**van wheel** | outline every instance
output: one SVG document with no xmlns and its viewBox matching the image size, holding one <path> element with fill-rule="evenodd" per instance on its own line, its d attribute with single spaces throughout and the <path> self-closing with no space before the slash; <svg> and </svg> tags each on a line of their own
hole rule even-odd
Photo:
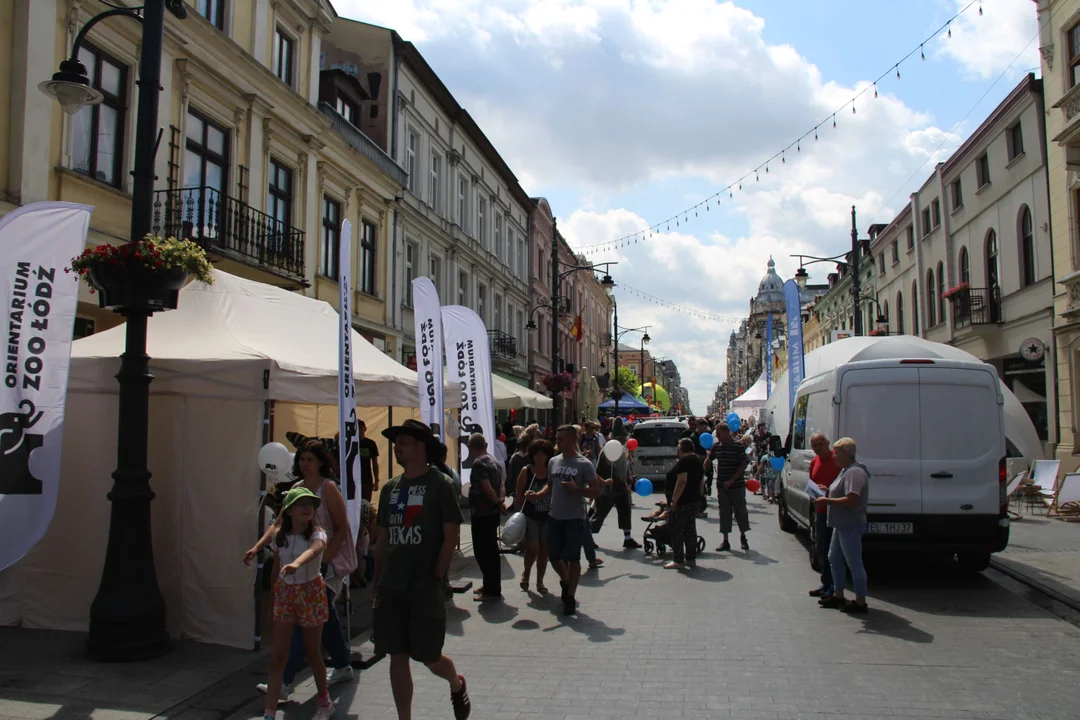
<svg viewBox="0 0 1080 720">
<path fill-rule="evenodd" d="M 959 564 L 962 569 L 968 572 L 980 572 L 986 570 L 990 565 L 991 554 L 987 552 L 966 552 L 957 554 L 957 559 Z"/>
<path fill-rule="evenodd" d="M 797 527 L 795 522 L 788 514 L 786 508 L 786 503 L 783 502 L 782 495 L 777 498 L 777 507 L 779 527 L 783 531 L 789 533 L 794 533 Z"/>
</svg>

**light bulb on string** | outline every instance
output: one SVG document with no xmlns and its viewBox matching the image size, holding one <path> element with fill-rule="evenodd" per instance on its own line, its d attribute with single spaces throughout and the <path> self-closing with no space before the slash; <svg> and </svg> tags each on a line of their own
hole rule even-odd
<svg viewBox="0 0 1080 720">
<path fill-rule="evenodd" d="M 851 104 L 852 110 L 852 114 L 856 114 L 856 108 L 855 103 L 853 100 Z"/>
<path fill-rule="evenodd" d="M 924 51 L 924 47 L 921 43 L 920 47 L 920 51 L 921 59 L 925 62 L 926 58 Z"/>
<path fill-rule="evenodd" d="M 951 30 L 951 21 L 948 25 L 947 34 L 947 38 L 951 39 L 952 35 Z"/>
<path fill-rule="evenodd" d="M 874 97 L 876 100 L 879 96 L 876 81 L 874 84 Z"/>
<path fill-rule="evenodd" d="M 833 114 L 832 119 L 832 124 L 833 128 L 836 128 L 836 121 L 835 114 Z"/>
<path fill-rule="evenodd" d="M 901 78 L 901 76 L 899 72 L 898 65 L 896 67 L 895 65 L 896 77 L 899 81 Z"/>
<path fill-rule="evenodd" d="M 978 8 L 978 15 L 981 17 L 983 15 L 983 11 L 982 6 L 980 1 Z"/>
<path fill-rule="evenodd" d="M 819 138 L 818 137 L 818 131 L 816 126 L 814 132 L 814 138 L 816 142 Z"/>
<path fill-rule="evenodd" d="M 797 144 L 797 152 L 801 152 L 801 142 L 800 140 Z"/>
</svg>

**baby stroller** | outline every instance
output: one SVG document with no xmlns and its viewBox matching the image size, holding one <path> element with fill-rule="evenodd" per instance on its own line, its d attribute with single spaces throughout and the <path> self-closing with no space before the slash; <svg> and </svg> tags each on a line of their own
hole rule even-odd
<svg viewBox="0 0 1080 720">
<path fill-rule="evenodd" d="M 643 537 L 643 548 L 646 555 L 652 555 L 655 550 L 656 557 L 663 557 L 672 542 L 671 532 L 668 526 L 666 518 L 666 503 L 657 503 L 657 507 L 661 509 L 660 513 L 656 515 L 642 518 L 647 524 Z M 706 545 L 704 538 L 698 535 L 696 545 L 696 551 L 698 555 L 704 553 Z"/>
</svg>

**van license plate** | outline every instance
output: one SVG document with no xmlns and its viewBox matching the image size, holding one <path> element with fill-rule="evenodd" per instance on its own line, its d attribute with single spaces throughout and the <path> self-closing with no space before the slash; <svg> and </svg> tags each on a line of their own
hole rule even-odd
<svg viewBox="0 0 1080 720">
<path fill-rule="evenodd" d="M 913 523 L 903 522 L 870 522 L 868 530 L 870 534 L 913 534 L 914 530 Z"/>
</svg>

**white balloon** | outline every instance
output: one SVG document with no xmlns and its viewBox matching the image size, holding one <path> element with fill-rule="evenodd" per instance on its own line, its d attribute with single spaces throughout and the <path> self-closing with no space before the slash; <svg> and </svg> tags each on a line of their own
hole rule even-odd
<svg viewBox="0 0 1080 720">
<path fill-rule="evenodd" d="M 605 444 L 602 450 L 603 455 L 611 462 L 615 462 L 622 456 L 625 449 L 620 441 L 612 439 Z"/>
<path fill-rule="evenodd" d="M 293 454 L 282 443 L 273 442 L 265 445 L 259 450 L 258 459 L 260 470 L 267 475 L 274 478 L 283 477 L 293 468 Z"/>
<path fill-rule="evenodd" d="M 463 497 L 468 498 L 469 494 L 470 486 L 470 482 L 466 480 L 462 483 L 461 488 L 461 493 Z"/>
</svg>

